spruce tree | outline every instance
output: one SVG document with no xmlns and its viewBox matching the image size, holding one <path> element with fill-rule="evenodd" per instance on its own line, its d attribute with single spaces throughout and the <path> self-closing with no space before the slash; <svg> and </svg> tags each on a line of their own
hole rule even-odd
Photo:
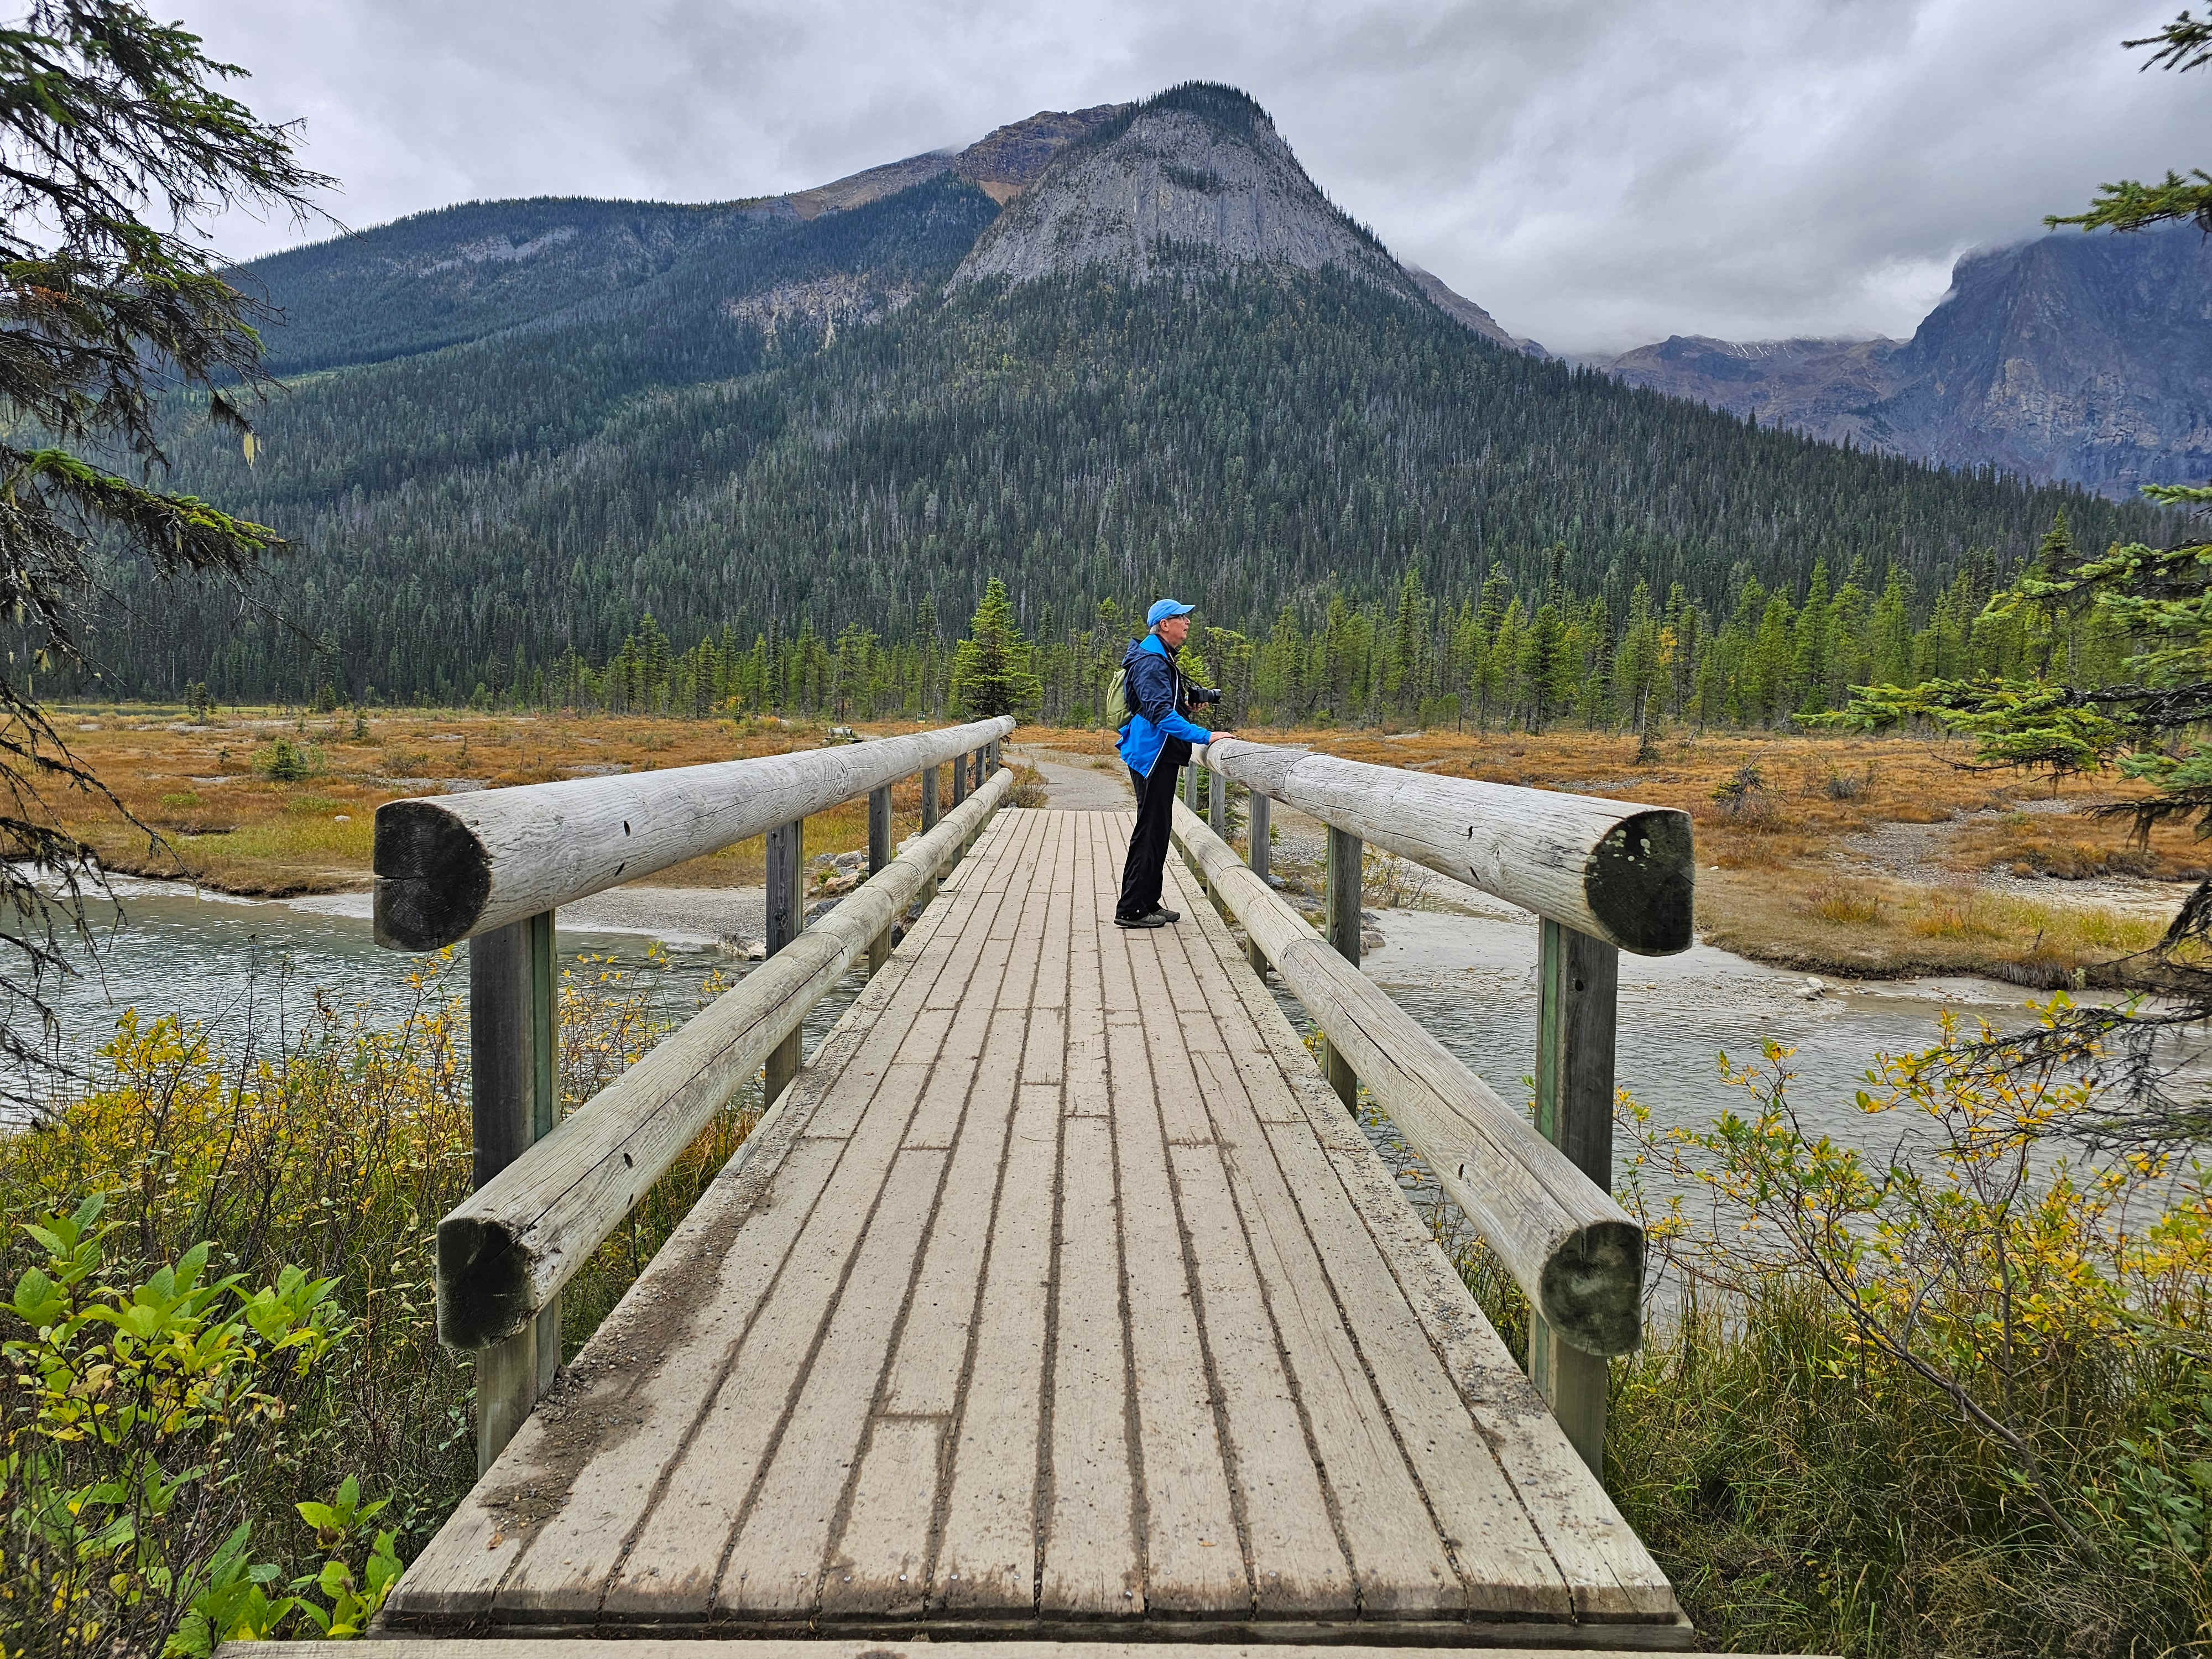
<svg viewBox="0 0 2212 1659">
<path fill-rule="evenodd" d="M 1042 686 L 1032 668 L 1033 649 L 1021 634 L 1001 579 L 991 577 L 969 625 L 969 635 L 957 647 L 951 685 L 953 712 L 957 718 L 973 720 L 1010 714 L 1023 718 L 1033 715 L 1041 700 Z"/>
</svg>

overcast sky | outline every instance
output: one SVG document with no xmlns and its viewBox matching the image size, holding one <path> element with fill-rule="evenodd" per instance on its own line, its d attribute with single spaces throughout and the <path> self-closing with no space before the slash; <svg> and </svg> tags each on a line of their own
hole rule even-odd
<svg viewBox="0 0 2212 1659">
<path fill-rule="evenodd" d="M 966 143 L 1029 112 L 1132 99 L 1190 77 L 1228 81 L 1255 96 L 1320 185 L 1394 248 L 1554 350 L 1618 349 L 1678 332 L 1744 338 L 1861 332 L 1907 335 L 1942 293 L 1959 252 L 2039 234 L 2041 214 L 2078 210 L 2101 180 L 2212 163 L 2212 72 L 2137 74 L 2143 54 L 2119 48 L 2172 15 L 2178 0 L 1366 0 L 1336 3 L 906 0 L 150 0 L 253 74 L 241 94 L 264 117 L 306 119 L 304 159 L 343 181 L 329 207 L 355 228 L 461 200 L 553 193 L 706 201 L 802 188 L 903 155 Z M 222 245 L 243 258 L 296 239 L 290 225 L 229 222 Z"/>
</svg>

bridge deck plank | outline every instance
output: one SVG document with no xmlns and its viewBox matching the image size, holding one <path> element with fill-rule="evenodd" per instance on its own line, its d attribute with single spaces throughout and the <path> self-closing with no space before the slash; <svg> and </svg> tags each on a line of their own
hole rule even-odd
<svg viewBox="0 0 2212 1659">
<path fill-rule="evenodd" d="M 1194 882 L 1170 866 L 1176 928 L 1131 933 L 1110 926 L 1127 813 L 1002 812 L 779 1103 L 400 1586 L 385 1617 L 393 1630 L 839 1635 L 902 1629 L 1120 1637 L 1195 1629 L 1302 1643 L 1357 1625 L 1402 1641 L 1680 1647 L 1689 1638 L 1664 1579 L 1575 1457 Z"/>
</svg>

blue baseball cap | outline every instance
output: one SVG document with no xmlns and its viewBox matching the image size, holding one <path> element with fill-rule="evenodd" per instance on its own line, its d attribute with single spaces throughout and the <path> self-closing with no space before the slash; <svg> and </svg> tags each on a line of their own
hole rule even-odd
<svg viewBox="0 0 2212 1659">
<path fill-rule="evenodd" d="M 1147 628 L 1152 628 L 1170 618 L 1191 612 L 1195 607 L 1170 599 L 1163 599 L 1155 602 L 1147 611 Z"/>
</svg>

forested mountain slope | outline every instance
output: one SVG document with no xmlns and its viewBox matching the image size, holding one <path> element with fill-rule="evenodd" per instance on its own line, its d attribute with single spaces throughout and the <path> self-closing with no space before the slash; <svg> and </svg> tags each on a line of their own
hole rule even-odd
<svg viewBox="0 0 2212 1659">
<path fill-rule="evenodd" d="M 269 586 L 275 616 L 164 602 L 126 569 L 102 653 L 128 689 L 170 690 L 200 678 L 223 697 L 315 687 L 453 697 L 574 652 L 600 660 L 650 611 L 679 650 L 711 630 L 908 633 L 926 596 L 947 623 L 968 613 L 988 576 L 1002 574 L 1032 629 L 1172 590 L 1202 605 L 1212 622 L 1261 629 L 1285 602 L 1317 615 L 1334 592 L 1382 596 L 1412 567 L 1449 606 L 1498 564 L 1527 592 L 1547 582 L 1622 600 L 1638 579 L 1723 609 L 1747 573 L 1795 592 L 1820 561 L 1879 576 L 1893 563 L 1929 592 L 1976 547 L 1996 566 L 2028 549 L 2064 501 L 2084 544 L 2149 525 L 2141 511 L 1822 445 L 1498 346 L 1389 279 L 1380 246 L 1318 197 L 1279 196 L 1258 220 L 1328 228 L 1342 255 L 1303 263 L 1247 238 L 1249 203 L 1146 240 L 1142 283 L 1048 228 L 1063 258 L 1023 257 L 1021 282 L 975 268 L 999 207 L 981 185 L 952 172 L 848 209 L 668 229 L 665 261 L 610 293 L 564 276 L 562 301 L 459 343 L 305 376 L 263 413 L 261 454 L 250 467 L 228 437 L 188 426 L 176 452 L 191 485 L 300 543 Z M 1152 164 L 1230 180 L 1219 160 L 1266 117 L 1224 112 L 1220 88 L 1166 94 L 1125 125 L 1109 120 L 1054 159 L 1026 193 L 1062 225 L 1082 191 L 1056 189 L 1133 131 L 1196 133 L 1212 162 L 1171 152 Z M 584 265 L 634 258 L 611 211 L 590 249 L 583 233 L 550 250 Z M 1094 228 L 1124 209 L 1094 201 Z M 1255 187 L 1290 190 L 1279 168 Z"/>
</svg>

